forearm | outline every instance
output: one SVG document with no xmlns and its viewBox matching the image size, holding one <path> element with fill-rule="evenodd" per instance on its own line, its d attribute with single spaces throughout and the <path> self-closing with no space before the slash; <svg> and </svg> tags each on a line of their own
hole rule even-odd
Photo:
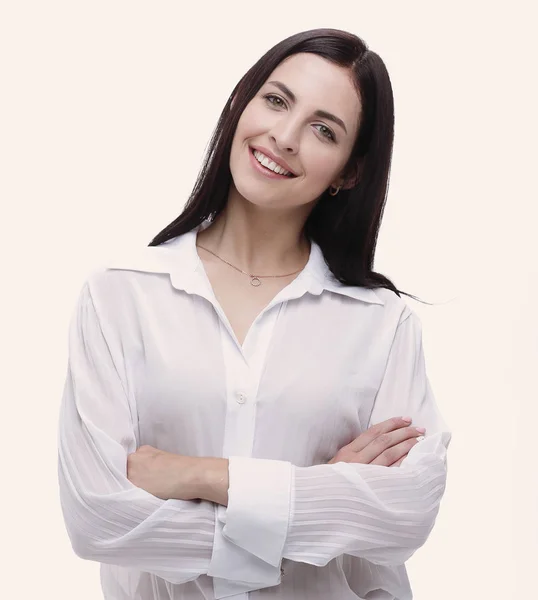
<svg viewBox="0 0 538 600">
<path fill-rule="evenodd" d="M 299 468 L 285 461 L 230 456 L 229 464 L 229 503 L 226 510 L 223 533 L 227 540 L 251 554 L 276 567 L 283 558 L 323 567 L 339 554 L 351 554 L 378 564 L 402 565 L 426 540 L 434 524 L 444 490 L 446 477 L 445 453 L 449 438 L 449 432 L 438 432 L 412 448 L 404 467 L 395 469 L 377 465 L 339 463 Z"/>
</svg>

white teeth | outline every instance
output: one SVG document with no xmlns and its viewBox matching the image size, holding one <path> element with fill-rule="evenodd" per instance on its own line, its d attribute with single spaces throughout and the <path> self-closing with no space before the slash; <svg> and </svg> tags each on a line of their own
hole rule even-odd
<svg viewBox="0 0 538 600">
<path fill-rule="evenodd" d="M 258 161 L 264 166 L 269 169 L 279 174 L 282 174 L 288 176 L 292 174 L 275 163 L 275 162 L 271 160 L 260 152 L 254 149 L 254 155 Z"/>
</svg>

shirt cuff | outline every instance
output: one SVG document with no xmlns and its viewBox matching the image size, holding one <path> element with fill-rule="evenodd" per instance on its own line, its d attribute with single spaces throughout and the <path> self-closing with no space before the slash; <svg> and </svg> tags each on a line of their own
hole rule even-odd
<svg viewBox="0 0 538 600">
<path fill-rule="evenodd" d="M 278 585 L 282 582 L 280 569 L 272 566 L 249 553 L 223 536 L 223 517 L 226 507 L 219 505 L 215 505 L 215 533 L 212 556 L 207 573 L 207 575 L 213 577 L 213 587 L 215 599 L 218 600 L 222 598 Z"/>
<path fill-rule="evenodd" d="M 229 477 L 228 506 L 219 519 L 224 525 L 222 533 L 224 537 L 249 553 L 279 570 L 286 541 L 292 504 L 292 480 L 294 473 L 294 465 L 286 461 L 233 456 L 229 460 Z"/>
</svg>

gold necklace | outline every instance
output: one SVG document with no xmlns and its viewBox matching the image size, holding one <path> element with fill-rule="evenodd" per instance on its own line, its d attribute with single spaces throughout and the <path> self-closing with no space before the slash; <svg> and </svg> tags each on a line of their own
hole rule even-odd
<svg viewBox="0 0 538 600">
<path fill-rule="evenodd" d="M 251 278 L 250 282 L 252 286 L 259 287 L 261 284 L 261 278 L 273 278 L 286 277 L 300 272 L 304 267 L 292 273 L 281 275 L 266 276 L 258 275 L 258 276 L 247 273 L 236 267 L 227 261 L 223 259 L 216 254 L 210 250 L 202 246 L 197 244 L 197 247 L 201 248 L 212 254 L 220 260 L 224 262 L 233 268 L 242 273 L 249 276 Z"/>
</svg>

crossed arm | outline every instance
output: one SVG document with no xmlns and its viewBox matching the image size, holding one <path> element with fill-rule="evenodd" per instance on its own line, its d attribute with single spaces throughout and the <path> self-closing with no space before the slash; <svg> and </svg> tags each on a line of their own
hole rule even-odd
<svg viewBox="0 0 538 600">
<path fill-rule="evenodd" d="M 214 457 L 192 457 L 173 454 L 145 444 L 127 457 L 127 477 L 133 484 L 162 499 L 195 500 L 207 500 L 226 507 L 228 503 L 229 473 L 229 459 Z M 371 427 L 346 446 L 340 449 L 328 464 L 342 462 L 366 464 L 375 464 L 383 466 L 400 466 L 412 448 L 423 439 L 424 428 L 410 426 L 412 417 L 393 417 Z"/>
<path fill-rule="evenodd" d="M 402 564 L 425 542 L 434 523 L 446 482 L 446 450 L 451 436 L 437 411 L 424 369 L 419 325 L 412 315 L 400 324 L 369 426 L 397 414 L 409 414 L 428 429 L 427 438 L 413 447 L 399 469 L 390 469 L 380 465 L 339 463 L 297 468 L 289 462 L 241 457 L 211 458 L 176 457 L 184 463 L 175 472 L 186 477 L 191 499 L 163 498 L 136 485 L 128 476 L 128 457 L 141 457 L 150 447 L 137 449 L 128 399 L 102 332 L 88 288 L 84 288 L 70 331 L 70 357 L 61 410 L 58 444 L 60 496 L 66 525 L 75 552 L 83 558 L 127 566 L 155 574 L 173 583 L 187 582 L 204 574 L 254 590 L 278 584 L 282 558 L 322 566 L 341 554 L 357 555 L 378 564 Z M 130 475 L 136 482 L 136 467 Z"/>
</svg>

